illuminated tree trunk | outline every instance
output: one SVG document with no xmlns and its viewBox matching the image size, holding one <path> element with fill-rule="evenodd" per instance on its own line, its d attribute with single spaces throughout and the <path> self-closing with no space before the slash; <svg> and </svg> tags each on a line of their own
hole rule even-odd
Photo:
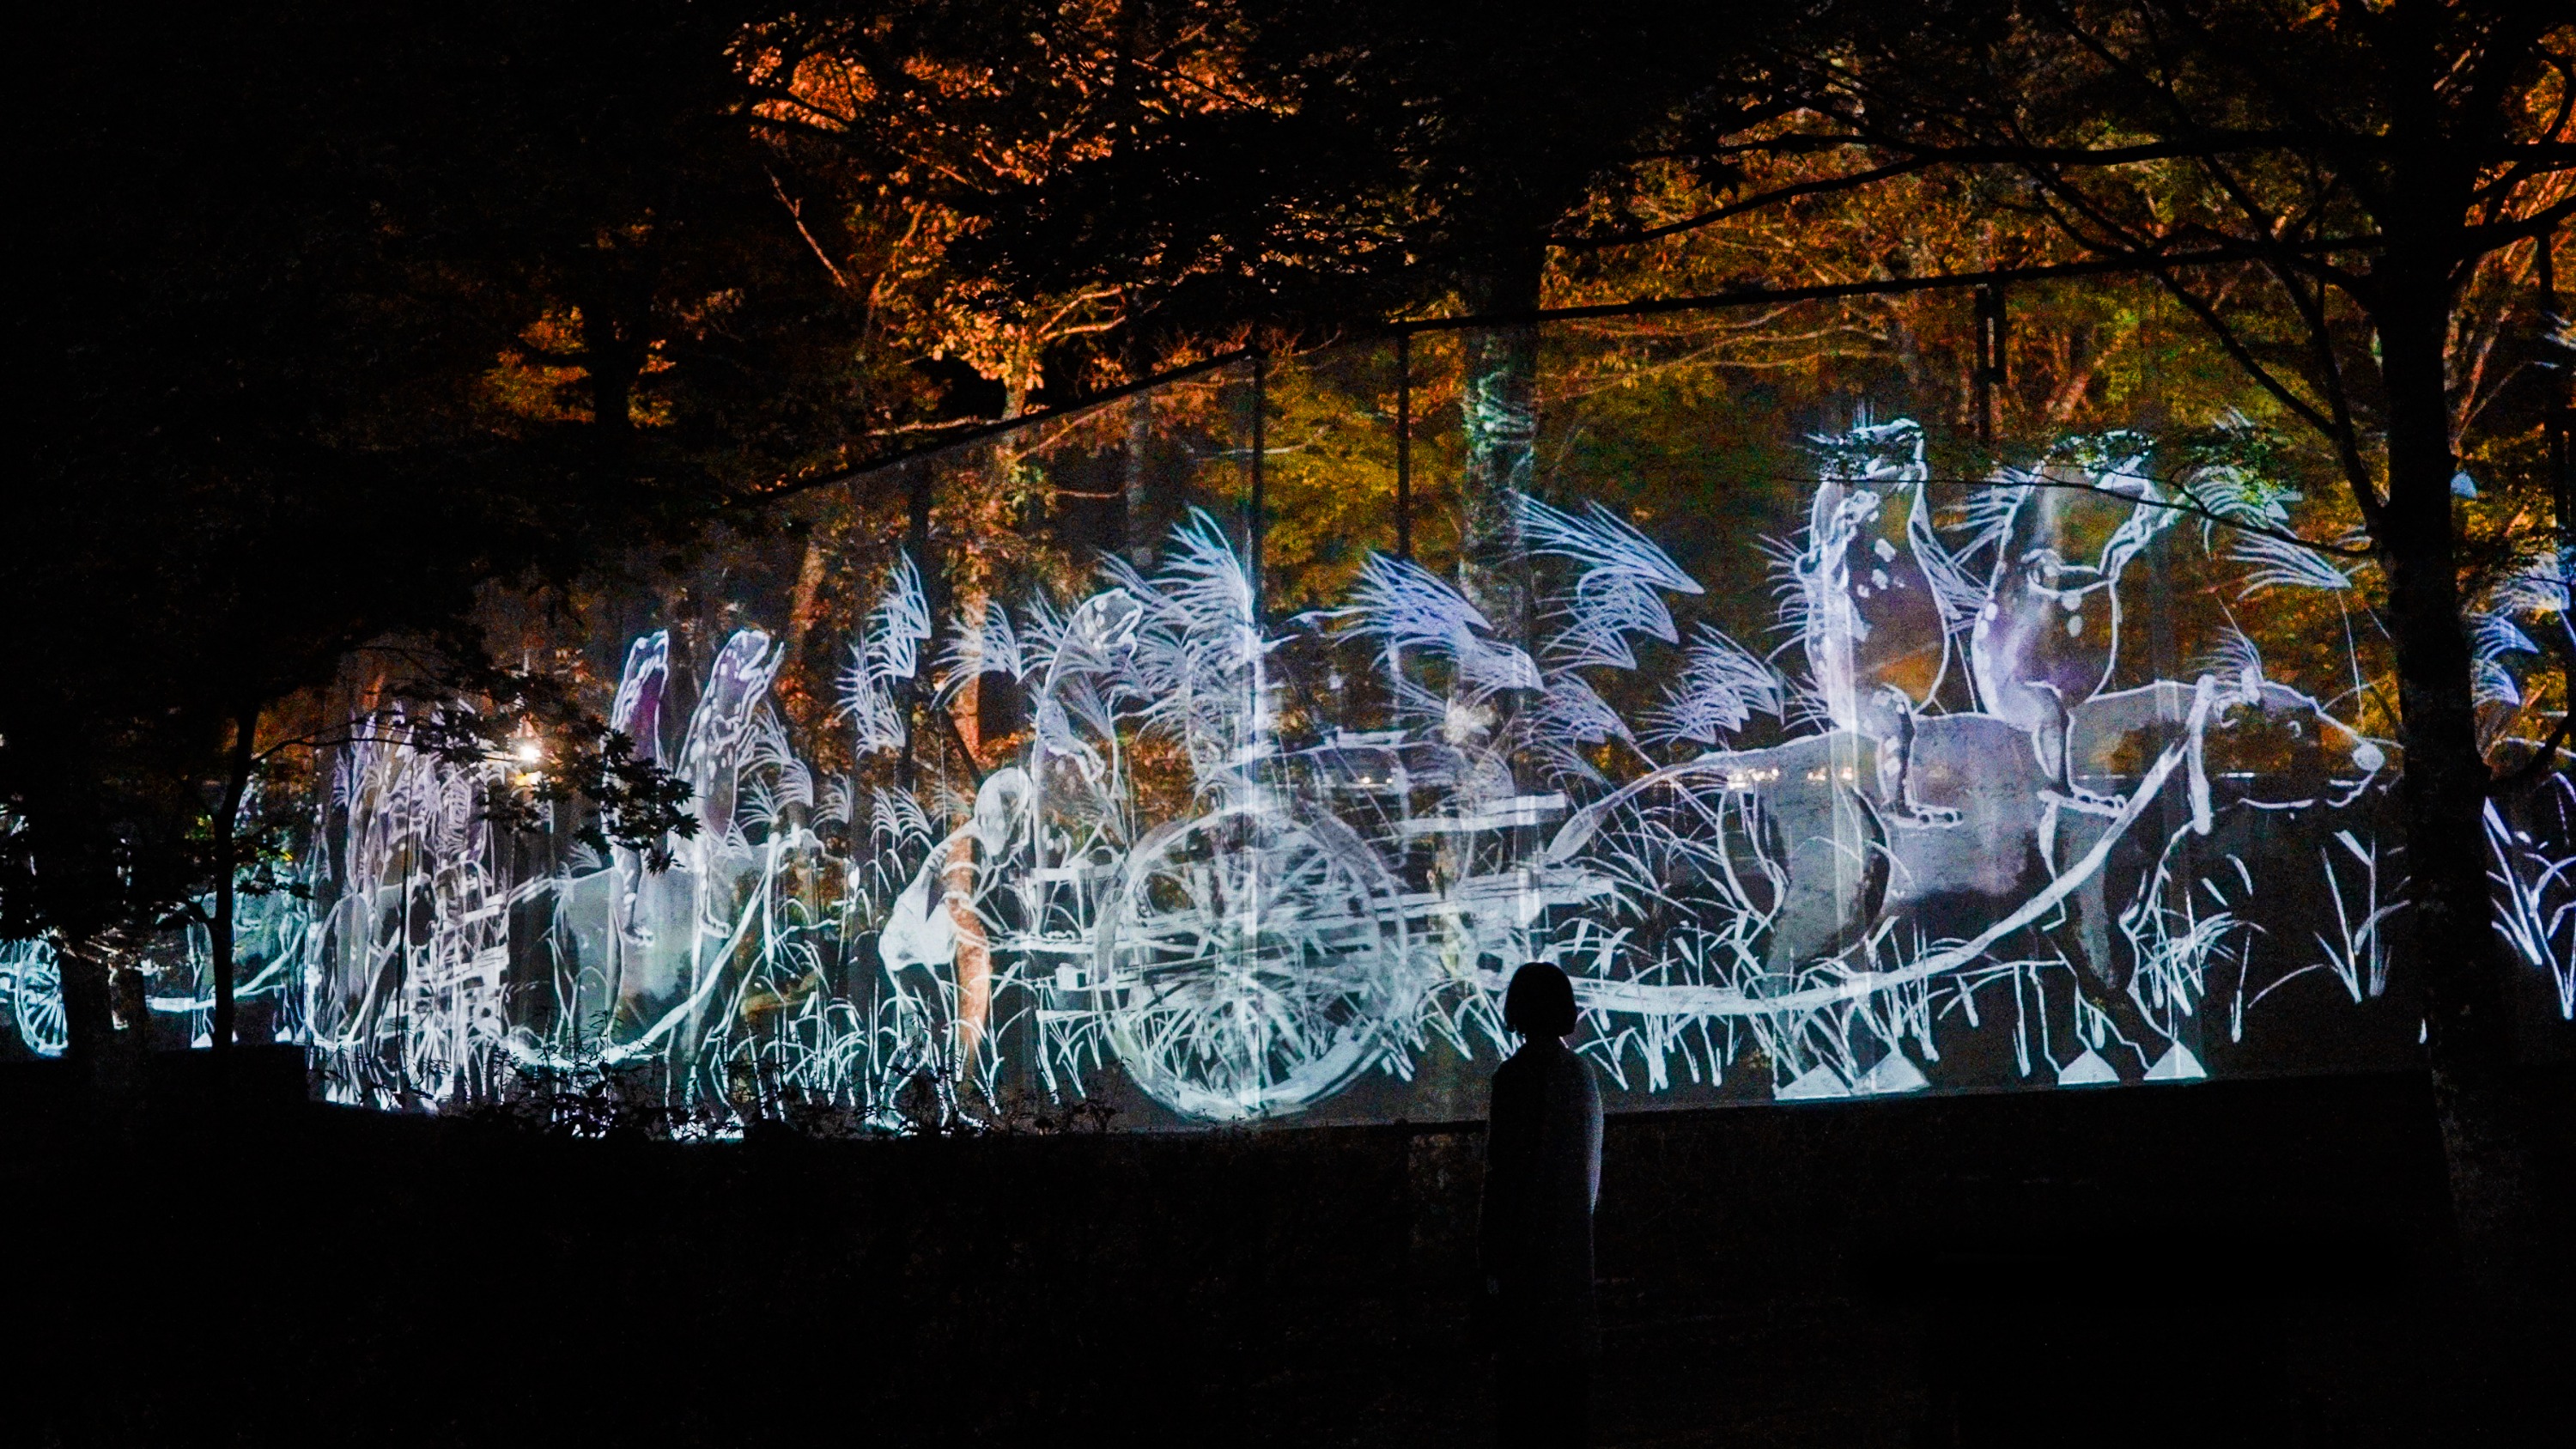
<svg viewBox="0 0 2576 1449">
<path fill-rule="evenodd" d="M 962 1081 L 973 1077 L 975 1060 L 988 1029 L 992 988 L 992 960 L 988 939 L 973 903 L 975 879 L 974 842 L 971 834 L 960 837 L 951 847 L 942 875 L 945 903 L 955 930 L 954 969 L 957 989 L 956 1022 L 957 1072 Z"/>
<path fill-rule="evenodd" d="M 961 1079 L 972 1079 L 975 1059 L 989 1027 L 992 972 L 991 948 L 975 904 L 975 839 L 970 832 L 954 841 L 942 871 L 943 896 L 954 930 L 953 970 L 957 993 L 956 1016 L 957 1071 Z M 955 692 L 947 709 L 971 775 L 980 761 L 982 747 L 982 676 L 976 676 Z M 980 635 L 989 601 L 972 592 L 962 607 L 961 628 L 972 628 Z"/>
<path fill-rule="evenodd" d="M 1150 394 L 1138 393 L 1129 400 L 1126 431 L 1125 456 L 1123 544 L 1129 561 L 1139 569 L 1151 569 L 1155 552 L 1147 480 L 1148 452 L 1151 443 L 1152 405 Z"/>
<path fill-rule="evenodd" d="M 238 818 L 251 775 L 257 716 L 256 710 L 245 713 L 235 721 L 235 740 L 228 759 L 225 790 L 213 824 L 216 905 L 209 927 L 213 1003 L 210 1027 L 210 1048 L 221 1058 L 227 1057 L 234 1042 L 237 1010 L 235 992 Z"/>
<path fill-rule="evenodd" d="M 1532 627 L 1530 589 L 1512 498 L 1532 485 L 1537 424 L 1537 334 L 1534 324 L 1509 324 L 1467 331 L 1463 340 L 1461 407 L 1465 457 L 1461 486 L 1462 540 L 1461 587 L 1501 637 L 1526 645 Z M 1472 313 L 1517 317 L 1535 312 L 1540 302 L 1545 247 L 1533 244 L 1497 254 L 1486 271 L 1462 290 Z"/>
<path fill-rule="evenodd" d="M 797 663 L 803 658 L 806 642 L 822 616 L 822 592 L 826 579 L 827 558 L 821 539 L 808 537 L 790 597 L 785 659 L 780 672 L 781 678 L 793 678 Z"/>
</svg>

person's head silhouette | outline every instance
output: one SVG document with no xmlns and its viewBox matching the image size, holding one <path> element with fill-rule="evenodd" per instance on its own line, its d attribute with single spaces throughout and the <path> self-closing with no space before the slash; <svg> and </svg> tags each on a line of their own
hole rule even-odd
<svg viewBox="0 0 2576 1449">
<path fill-rule="evenodd" d="M 1560 1038 L 1574 1031 L 1577 1020 L 1577 1009 L 1569 979 L 1562 970 L 1551 964 L 1531 961 L 1518 969 L 1510 982 L 1503 1007 L 1506 1024 L 1527 1038 Z"/>
</svg>

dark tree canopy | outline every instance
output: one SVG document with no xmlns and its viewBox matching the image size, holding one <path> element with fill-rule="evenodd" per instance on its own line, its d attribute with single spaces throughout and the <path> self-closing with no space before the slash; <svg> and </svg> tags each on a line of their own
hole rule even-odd
<svg viewBox="0 0 2576 1449">
<path fill-rule="evenodd" d="M 2397 652 L 2412 914 L 2426 956 L 2428 1048 L 2469 1236 L 2505 1242 L 2518 1187 L 2482 829 L 2487 801 L 2568 757 L 2570 688 L 2482 707 L 2463 623 L 2494 565 L 2559 559 L 2557 501 L 2537 497 L 2540 419 L 2565 410 L 2564 320 L 2529 295 L 2576 211 L 2576 33 L 2562 0 L 1820 0 L 1783 6 L 1394 4 L 1381 0 L 902 0 L 793 9 L 738 0 L 407 1 L 368 7 L 265 0 L 222 15 L 115 5 L 57 8 L 30 22 L 28 286 L 13 313 L 25 398 L 0 595 L 17 616 L 0 701 L 0 934 L 82 939 L 163 919 L 244 873 L 237 821 L 254 763 L 354 658 L 525 705 L 562 697 L 495 666 L 471 622 L 496 586 L 564 599 L 585 573 L 643 549 L 679 551 L 720 511 L 783 482 L 841 471 L 971 411 L 1009 413 L 1255 337 L 1274 345 L 1428 313 L 1522 315 L 1579 286 L 1625 297 L 1771 278 L 1828 249 L 1851 276 L 1886 277 L 1933 258 L 2113 260 L 2146 270 L 2306 437 L 2316 473 L 2341 485 L 2353 535 L 2319 542 L 2370 569 Z M 1461 587 L 1493 619 L 1524 617 L 1504 567 L 1539 428 L 1535 342 L 1507 325 L 1460 336 Z M 2529 516 L 2479 532 L 2453 500 L 2462 460 L 2520 479 Z M 593 733 L 597 787 L 650 812 L 668 791 Z M 2171 255 L 2216 245 L 2245 265 L 2181 273 Z M 929 555 L 933 499 L 903 499 L 915 551 Z M 2549 712 L 2538 747 L 2506 726 Z"/>
<path fill-rule="evenodd" d="M 1721 185 L 1735 172 L 1704 143 L 1779 114 L 1770 48 L 1800 19 L 1796 9 L 1608 4 L 1525 13 L 1476 4 L 1254 3 L 1239 6 L 1236 63 L 1220 101 L 1145 115 L 1092 152 L 985 197 L 990 226 L 961 251 L 961 266 L 986 269 L 1023 290 L 1051 290 L 1102 277 L 1128 278 L 1146 290 L 1162 326 L 1188 331 L 1265 319 L 1347 325 L 1452 299 L 1473 312 L 1532 309 L 1551 247 L 1592 230 L 1616 230 L 1632 165 L 1646 155 L 1692 154 Z"/>
<path fill-rule="evenodd" d="M 451 658 L 475 652 L 465 621 L 487 582 L 560 583 L 603 555 L 685 531 L 730 493 L 843 453 L 904 389 L 876 387 L 859 346 L 860 306 L 814 258 L 808 233 L 775 197 L 770 158 L 744 126 L 732 45 L 744 13 L 709 4 L 328 6 L 282 1 L 224 13 L 102 5 L 49 14 L 26 154 L 42 169 L 25 215 L 36 277 L 14 315 L 26 380 L 19 471 L 8 496 L 7 598 L 19 617 L 0 717 L 0 784 L 12 820 L 7 926 L 82 932 L 167 909 L 207 880 L 205 827 L 239 722 L 332 677 L 360 645 L 407 636 Z"/>
</svg>

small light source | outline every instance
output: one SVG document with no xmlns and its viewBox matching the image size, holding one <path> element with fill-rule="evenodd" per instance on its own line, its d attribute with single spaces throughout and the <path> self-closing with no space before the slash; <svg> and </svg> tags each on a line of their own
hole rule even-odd
<svg viewBox="0 0 2576 1449">
<path fill-rule="evenodd" d="M 539 763 L 543 760 L 543 748 L 538 740 L 531 738 L 522 738 L 513 747 L 514 758 L 521 763 L 532 765 Z"/>
</svg>

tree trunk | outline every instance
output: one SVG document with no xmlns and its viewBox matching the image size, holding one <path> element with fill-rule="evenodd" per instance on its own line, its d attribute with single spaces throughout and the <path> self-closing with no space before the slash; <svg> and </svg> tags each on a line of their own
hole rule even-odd
<svg viewBox="0 0 2576 1449">
<path fill-rule="evenodd" d="M 76 940 L 66 937 L 60 943 L 57 960 L 67 1025 L 67 1058 L 81 1074 L 94 1076 L 102 1059 L 113 1046 L 114 1032 L 108 978 L 111 955 L 97 938 Z"/>
<path fill-rule="evenodd" d="M 228 761 L 224 795 L 213 824 L 216 907 L 209 930 L 213 1003 L 209 1045 L 220 1060 L 228 1058 L 234 1041 L 236 1020 L 235 982 L 238 818 L 253 766 L 257 709 L 243 712 L 235 721 L 236 737 Z"/>
<path fill-rule="evenodd" d="M 68 1031 L 67 1053 L 76 1074 L 77 1087 L 93 1140 L 101 1146 L 124 1141 L 134 1133 L 141 1104 L 144 1034 L 140 1029 L 120 1031 L 116 1025 L 113 973 L 128 955 L 126 935 L 121 928 L 109 927 L 78 938 L 63 938 L 57 956 Z"/>
<path fill-rule="evenodd" d="M 2479 746 L 2471 686 L 2472 654 L 2463 624 L 2449 480 L 2453 469 L 2442 366 L 2446 302 L 2437 283 L 2411 284 L 2412 276 L 2438 277 L 2439 269 L 2392 256 L 2387 271 L 2394 283 L 2377 316 L 2387 402 L 2389 489 L 2382 537 L 2387 549 L 2405 756 L 2400 785 L 2412 924 L 2424 1012 L 2426 1052 L 2462 1250 L 2472 1277 L 2488 1288 L 2508 1288 L 2529 1257 L 2533 1210 L 2518 1088 L 2511 1060 L 2506 984 L 2510 965 L 2493 923 L 2483 819 L 2490 774 Z"/>
<path fill-rule="evenodd" d="M 589 386 L 596 435 L 613 447 L 621 446 L 631 432 L 633 395 L 644 361 L 644 350 L 634 339 L 624 335 L 610 307 L 601 305 L 583 307 L 583 364 Z"/>
<path fill-rule="evenodd" d="M 1140 392 L 1129 398 L 1126 425 L 1124 469 L 1122 543 L 1129 562 L 1142 571 L 1152 568 L 1155 544 L 1147 470 L 1152 437 L 1153 404 L 1150 392 Z"/>
<path fill-rule="evenodd" d="M 1534 324 L 1509 324 L 1464 333 L 1461 409 L 1465 451 L 1461 501 L 1463 532 L 1461 583 L 1467 598 L 1485 615 L 1497 636 L 1528 647 L 1533 623 L 1529 578 L 1512 499 L 1532 486 L 1537 425 L 1537 333 Z M 1545 258 L 1544 246 L 1536 243 L 1498 253 L 1463 290 L 1471 313 L 1511 315 L 1534 312 L 1540 304 Z"/>
<path fill-rule="evenodd" d="M 906 729 L 897 765 L 899 785 L 911 790 L 917 778 L 920 735 L 932 711 L 932 673 L 953 599 L 945 561 L 934 550 L 932 528 L 937 472 L 926 462 L 914 464 L 908 482 L 906 549 L 921 577 L 930 636 L 918 642 L 914 676 L 901 683 Z"/>
</svg>

